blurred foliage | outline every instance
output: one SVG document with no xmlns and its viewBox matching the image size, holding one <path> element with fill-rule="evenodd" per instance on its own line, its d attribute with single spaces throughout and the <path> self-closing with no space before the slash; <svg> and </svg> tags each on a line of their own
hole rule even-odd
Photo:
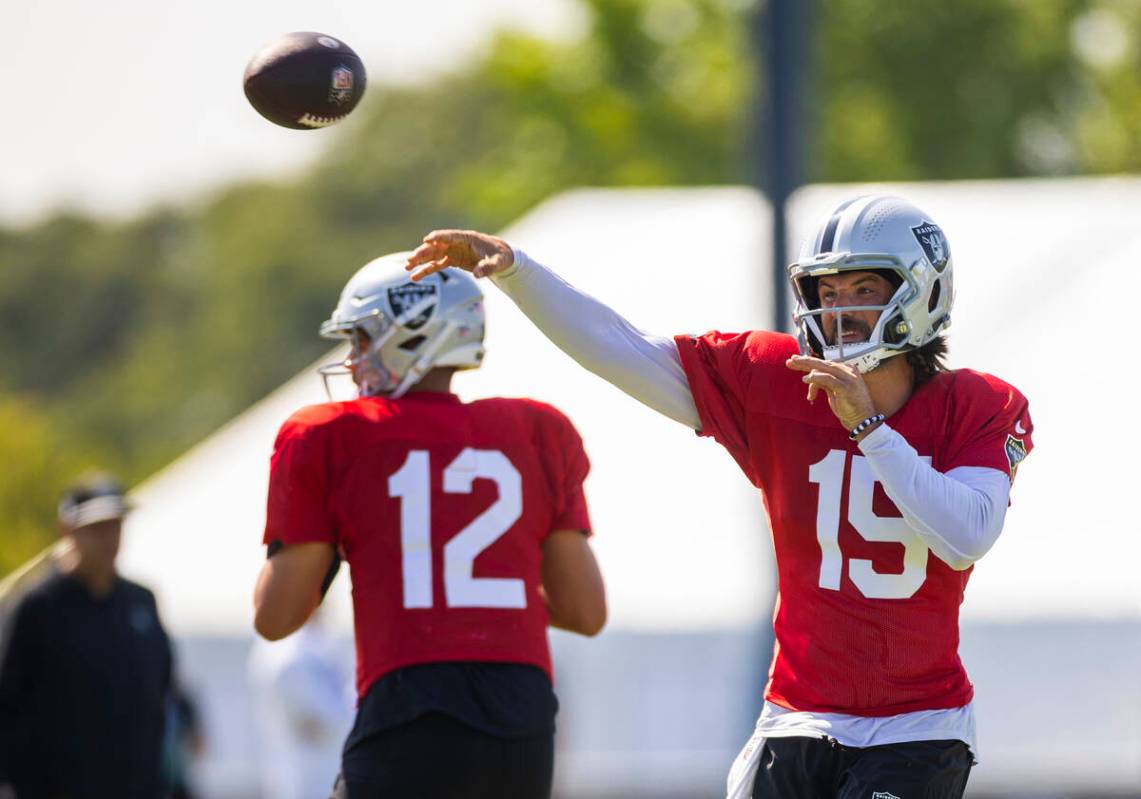
<svg viewBox="0 0 1141 799">
<path fill-rule="evenodd" d="M 76 475 L 90 466 L 82 461 L 71 446 L 62 446 L 51 419 L 32 402 L 9 397 L 0 399 L 0 451 L 6 455 L 1 466 L 4 478 L 0 482 L 0 508 L 4 508 L 3 534 L 4 546 L 0 548 L 0 575 L 13 570 L 41 549 L 54 538 L 56 504 L 59 494 Z"/>
<path fill-rule="evenodd" d="M 1069 40 L 1071 24 L 1077 10 L 1088 4 L 1071 0 L 965 0 L 921 4 L 886 4 L 872 0 L 823 0 L 825 11 L 817 43 L 819 114 L 813 126 L 818 132 L 817 177 L 832 180 L 904 180 L 991 177 L 1033 174 L 1040 169 L 1025 127 L 1037 119 L 1057 121 L 1080 70 Z"/>
<path fill-rule="evenodd" d="M 411 247 L 432 226 L 500 228 L 552 193 L 574 186 L 739 184 L 750 174 L 748 141 L 759 73 L 750 46 L 750 16 L 759 10 L 748 0 L 583 0 L 589 23 L 577 41 L 549 42 L 509 31 L 498 34 L 464 70 L 411 89 L 374 86 L 364 106 L 341 128 L 319 133 L 330 141 L 326 156 L 299 180 L 234 185 L 198 208 L 161 208 L 123 224 L 62 215 L 26 230 L 0 230 L 0 506 L 3 526 L 0 571 L 8 571 L 52 538 L 54 495 L 81 467 L 97 466 L 116 471 L 130 484 L 147 476 L 320 356 L 328 347 L 314 334 L 350 272 L 376 254 Z M 944 0 L 940 3 L 887 4 L 873 0 L 816 0 L 813 40 L 803 57 L 812 78 L 809 175 L 816 180 L 975 178 L 1131 170 L 1141 167 L 1141 0 Z"/>
</svg>

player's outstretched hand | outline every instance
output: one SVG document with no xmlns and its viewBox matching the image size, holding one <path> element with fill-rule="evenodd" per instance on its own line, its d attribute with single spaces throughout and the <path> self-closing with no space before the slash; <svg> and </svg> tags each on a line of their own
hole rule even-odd
<svg viewBox="0 0 1141 799">
<path fill-rule="evenodd" d="M 466 230 L 435 230 L 424 236 L 422 244 L 410 255 L 405 268 L 412 272 L 411 279 L 416 281 L 450 266 L 460 268 L 470 272 L 477 278 L 490 276 L 508 269 L 515 262 L 511 247 L 502 239 L 476 231 Z"/>
<path fill-rule="evenodd" d="M 795 371 L 806 372 L 802 380 L 809 385 L 807 399 L 814 402 L 821 389 L 826 393 L 831 409 L 845 429 L 849 430 L 877 412 L 863 377 L 855 367 L 845 363 L 832 362 L 809 356 L 795 355 L 786 360 L 786 366 Z"/>
</svg>

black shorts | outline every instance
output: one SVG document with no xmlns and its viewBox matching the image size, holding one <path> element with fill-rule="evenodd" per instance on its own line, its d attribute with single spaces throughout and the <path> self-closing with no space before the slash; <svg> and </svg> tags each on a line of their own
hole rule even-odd
<svg viewBox="0 0 1141 799">
<path fill-rule="evenodd" d="M 928 799 L 960 799 L 963 795 L 973 760 L 968 746 L 961 741 L 943 740 L 910 742 L 862 748 L 844 746 L 829 738 L 765 738 L 752 794 L 753 799 L 893 799 L 917 797 Z"/>
<path fill-rule="evenodd" d="M 332 799 L 491 799 L 548 799 L 551 793 L 554 753 L 553 734 L 515 738 L 495 736 L 475 729 L 442 713 L 430 713 L 407 723 L 373 735 L 345 752 L 340 775 L 334 788 Z"/>
</svg>

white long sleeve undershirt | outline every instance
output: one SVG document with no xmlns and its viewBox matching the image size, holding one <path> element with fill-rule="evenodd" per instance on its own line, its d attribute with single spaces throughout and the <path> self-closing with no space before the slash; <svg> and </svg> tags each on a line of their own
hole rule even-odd
<svg viewBox="0 0 1141 799">
<path fill-rule="evenodd" d="M 612 309 L 569 284 L 516 248 L 514 267 L 492 279 L 554 344 L 585 368 L 656 411 L 695 430 L 701 429 L 700 420 L 676 345 L 671 338 L 649 335 L 638 329 Z"/>
<path fill-rule="evenodd" d="M 673 339 L 644 333 L 607 306 L 569 284 L 521 251 L 514 249 L 515 265 L 492 280 L 553 343 L 584 367 L 656 411 L 697 431 L 702 426 L 676 344 Z M 1001 531 L 1009 498 L 1010 482 L 1003 471 L 982 467 L 959 467 L 942 474 L 927 464 L 899 433 L 884 424 L 863 438 L 859 446 L 877 479 L 913 529 L 936 555 L 954 569 L 966 569 L 992 546 Z"/>
<path fill-rule="evenodd" d="M 963 466 L 941 473 L 924 461 L 900 433 L 884 424 L 864 436 L 858 445 L 873 473 L 909 525 L 938 557 L 954 569 L 963 571 L 980 558 L 993 546 L 1002 529 L 1009 500 L 1010 482 L 1004 471 L 986 467 Z"/>
</svg>

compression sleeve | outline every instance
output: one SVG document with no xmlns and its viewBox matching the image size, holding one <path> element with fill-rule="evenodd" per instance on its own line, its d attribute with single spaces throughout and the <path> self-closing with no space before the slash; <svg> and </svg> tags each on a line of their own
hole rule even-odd
<svg viewBox="0 0 1141 799">
<path fill-rule="evenodd" d="M 695 430 L 700 428 L 700 421 L 676 345 L 672 339 L 646 334 L 601 302 L 570 285 L 520 250 L 514 249 L 514 266 L 492 280 L 552 342 L 584 367 L 656 411 Z"/>
<path fill-rule="evenodd" d="M 884 424 L 867 435 L 858 444 L 876 478 L 911 528 L 915 530 L 936 555 L 954 569 L 965 570 L 989 550 L 1001 532 L 1009 500 L 1010 480 L 1004 472 L 989 467 L 961 466 L 942 474 L 922 460 L 914 448 L 896 431 Z"/>
</svg>

